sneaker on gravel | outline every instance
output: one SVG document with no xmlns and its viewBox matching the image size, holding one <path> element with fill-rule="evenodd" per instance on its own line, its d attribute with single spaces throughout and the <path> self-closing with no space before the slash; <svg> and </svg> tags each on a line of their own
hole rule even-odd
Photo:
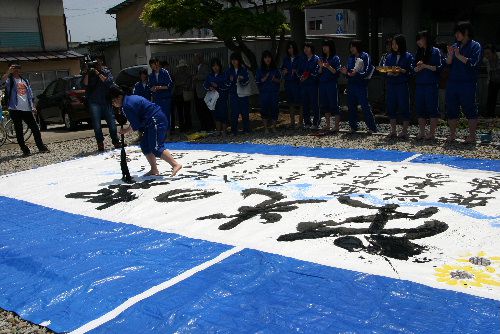
<svg viewBox="0 0 500 334">
<path fill-rule="evenodd" d="M 24 158 L 25 157 L 30 156 L 31 154 L 31 153 L 30 149 L 26 146 L 21 148 Z"/>
<path fill-rule="evenodd" d="M 46 145 L 42 145 L 44 146 L 39 147 L 39 152 L 42 153 L 49 153 L 50 151 Z"/>
</svg>

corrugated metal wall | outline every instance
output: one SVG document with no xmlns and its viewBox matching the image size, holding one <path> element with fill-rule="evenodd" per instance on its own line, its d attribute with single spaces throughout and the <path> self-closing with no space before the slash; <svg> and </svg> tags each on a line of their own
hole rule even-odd
<svg viewBox="0 0 500 334">
<path fill-rule="evenodd" d="M 0 21 L 0 52 L 5 52 L 18 50 L 27 51 L 41 51 L 42 49 L 41 40 L 37 20 L 30 18 L 7 18 L 3 17 Z"/>
</svg>

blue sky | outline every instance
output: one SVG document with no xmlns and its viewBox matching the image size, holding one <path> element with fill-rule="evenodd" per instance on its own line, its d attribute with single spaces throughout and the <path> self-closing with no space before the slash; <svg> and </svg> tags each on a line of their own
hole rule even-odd
<svg viewBox="0 0 500 334">
<path fill-rule="evenodd" d="M 124 0 L 63 0 L 68 29 L 70 32 L 72 42 L 78 42 L 105 39 L 116 38 L 115 20 L 109 15 L 104 12 L 108 9 L 123 1 Z"/>
</svg>

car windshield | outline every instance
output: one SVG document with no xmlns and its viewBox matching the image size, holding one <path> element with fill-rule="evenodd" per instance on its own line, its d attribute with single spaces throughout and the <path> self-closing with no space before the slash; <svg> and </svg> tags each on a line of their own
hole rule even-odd
<svg viewBox="0 0 500 334">
<path fill-rule="evenodd" d="M 77 78 L 72 78 L 70 82 L 70 89 L 73 90 L 80 90 L 84 89 L 82 79 L 82 77 L 75 77 Z"/>
</svg>

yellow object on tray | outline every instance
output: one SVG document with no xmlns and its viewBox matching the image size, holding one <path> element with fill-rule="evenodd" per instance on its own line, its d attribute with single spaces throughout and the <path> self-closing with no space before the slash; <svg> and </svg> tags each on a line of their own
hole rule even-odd
<svg viewBox="0 0 500 334">
<path fill-rule="evenodd" d="M 209 136 L 209 133 L 205 132 L 198 132 L 194 133 L 186 135 L 188 141 L 194 141 L 205 138 L 205 137 Z"/>
<path fill-rule="evenodd" d="M 399 73 L 401 72 L 401 68 L 397 66 L 379 66 L 375 69 L 381 73 Z"/>
</svg>

